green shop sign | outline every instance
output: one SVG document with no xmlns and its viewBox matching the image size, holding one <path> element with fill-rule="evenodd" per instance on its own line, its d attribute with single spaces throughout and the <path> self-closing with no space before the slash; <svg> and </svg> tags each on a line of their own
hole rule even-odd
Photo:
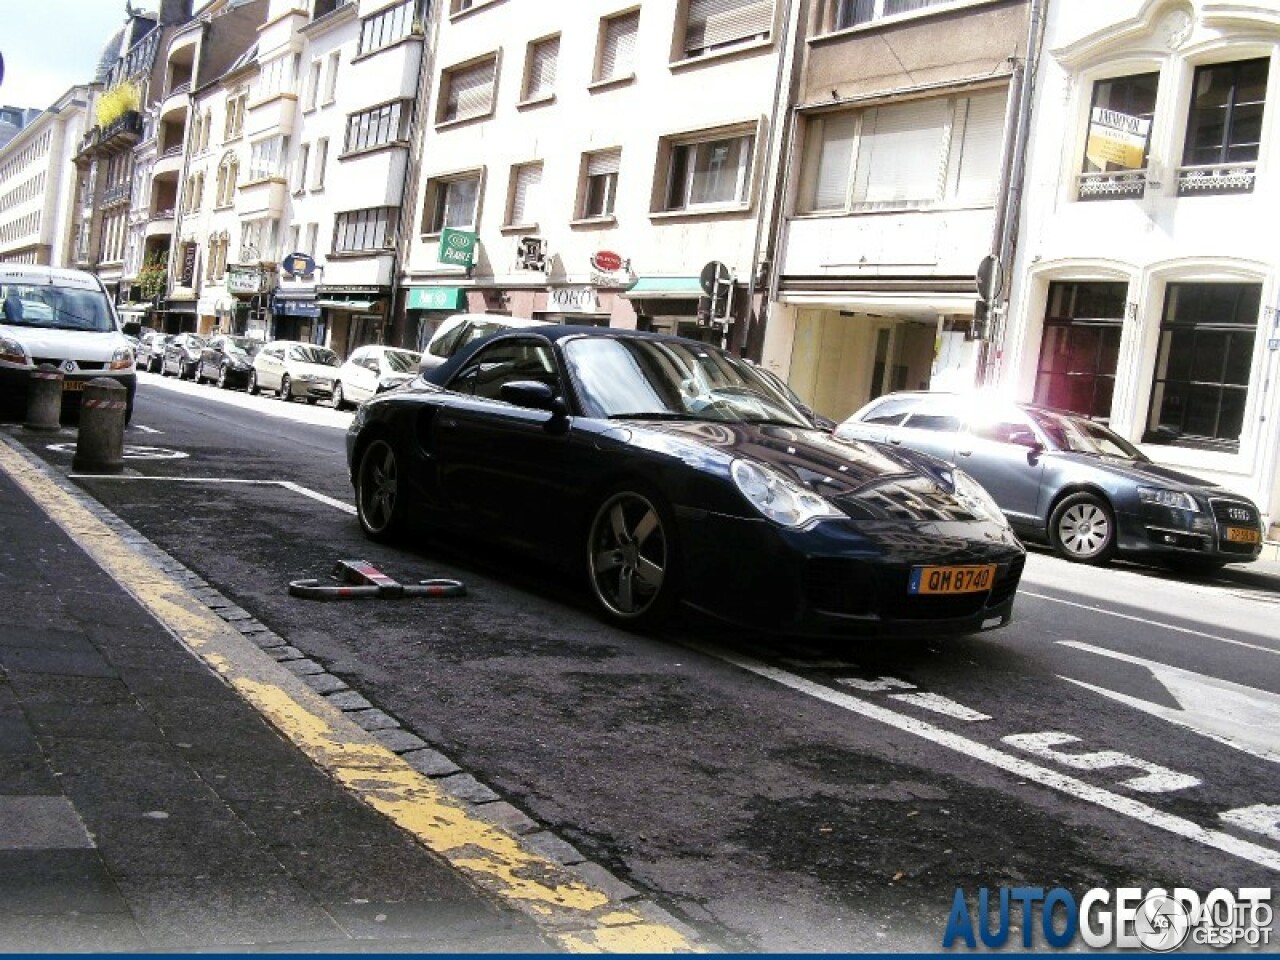
<svg viewBox="0 0 1280 960">
<path fill-rule="evenodd" d="M 409 289 L 405 308 L 412 310 L 455 310 L 459 308 L 463 298 L 463 291 L 456 287 L 418 287 Z"/>
<path fill-rule="evenodd" d="M 446 228 L 442 231 L 439 247 L 438 262 L 456 266 L 470 267 L 474 264 L 477 241 L 477 233 Z"/>
</svg>

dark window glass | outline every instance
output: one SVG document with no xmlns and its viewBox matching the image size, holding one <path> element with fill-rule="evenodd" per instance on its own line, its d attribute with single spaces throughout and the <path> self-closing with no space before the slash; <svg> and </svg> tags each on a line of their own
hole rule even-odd
<svg viewBox="0 0 1280 960">
<path fill-rule="evenodd" d="M 902 422 L 906 414 L 917 405 L 918 401 L 914 399 L 901 398 L 903 399 L 889 399 L 878 405 L 863 418 L 862 422 L 870 424 L 898 426 Z"/>
<path fill-rule="evenodd" d="M 1151 405 L 1145 441 L 1237 450 L 1242 429 L 1250 371 L 1256 342 L 1261 286 L 1257 284 L 1175 284 L 1168 286 L 1152 389 Z"/>
<path fill-rule="evenodd" d="M 1183 162 L 1185 166 L 1257 161 L 1268 72 L 1268 60 L 1259 59 L 1198 67 L 1195 74 Z"/>
<path fill-rule="evenodd" d="M 1035 390 L 1035 403 L 1084 415 L 1104 422 L 1109 421 L 1125 307 L 1126 285 L 1122 283 L 1090 283 L 1054 282 L 1050 287 Z"/>
<path fill-rule="evenodd" d="M 1145 126 L 1146 144 L 1143 149 L 1141 167 L 1146 168 L 1149 151 L 1150 122 L 1154 113 L 1158 88 L 1159 73 L 1143 74 L 1099 80 L 1094 84 L 1090 115 L 1090 130 L 1082 169 L 1084 173 L 1132 169 L 1132 165 L 1116 161 L 1117 154 L 1112 151 L 1113 138 L 1106 135 L 1109 130 L 1133 132 Z M 1145 121 L 1134 125 L 1131 120 Z"/>
</svg>

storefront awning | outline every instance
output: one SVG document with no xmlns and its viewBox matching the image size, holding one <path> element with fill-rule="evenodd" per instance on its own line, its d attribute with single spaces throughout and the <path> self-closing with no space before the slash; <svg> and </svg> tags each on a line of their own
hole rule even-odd
<svg viewBox="0 0 1280 960">
<path fill-rule="evenodd" d="M 406 309 L 413 310 L 458 310 L 465 307 L 465 293 L 462 288 L 456 287 L 434 286 L 430 287 L 412 287 L 407 290 Z"/>
<path fill-rule="evenodd" d="M 696 299 L 704 295 L 699 277 L 640 277 L 633 286 L 621 293 L 622 297 L 630 299 Z"/>
<path fill-rule="evenodd" d="M 849 290 L 845 291 L 825 291 L 783 291 L 778 298 L 780 302 L 799 307 L 818 307 L 849 312 L 889 315 L 906 315 L 918 317 L 931 317 L 939 315 L 973 315 L 976 294 L 936 293 L 893 293 Z"/>
<path fill-rule="evenodd" d="M 369 312 L 374 306 L 377 301 L 367 300 L 344 300 L 320 299 L 315 302 L 318 307 L 336 310 L 358 312 Z"/>
</svg>

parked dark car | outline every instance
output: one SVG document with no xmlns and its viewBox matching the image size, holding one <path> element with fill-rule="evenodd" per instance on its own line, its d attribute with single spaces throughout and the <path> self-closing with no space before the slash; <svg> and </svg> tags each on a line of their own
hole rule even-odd
<svg viewBox="0 0 1280 960">
<path fill-rule="evenodd" d="M 151 372 L 159 372 L 163 361 L 164 350 L 168 343 L 174 335 L 156 331 L 147 331 L 140 337 L 140 346 L 135 358 L 136 367 Z"/>
<path fill-rule="evenodd" d="M 792 402 L 749 364 L 711 345 L 670 336 L 605 328 L 550 325 L 503 332 L 468 346 L 427 377 L 371 399 L 356 411 L 346 442 L 360 524 L 373 540 L 394 539 L 417 526 L 446 528 L 586 577 L 603 618 L 626 627 L 652 628 L 681 601 L 722 618 L 789 634 L 848 635 L 879 633 L 934 635 L 994 628 L 1007 623 L 1025 558 L 1023 548 L 990 498 L 963 473 L 929 457 L 839 441 L 813 427 Z"/>
<path fill-rule="evenodd" d="M 160 374 L 167 376 L 172 372 L 181 379 L 194 379 L 197 366 L 200 360 L 201 353 L 206 344 L 204 337 L 191 333 L 181 333 L 174 336 L 165 346 L 161 365 Z"/>
<path fill-rule="evenodd" d="M 836 421 L 822 414 L 817 413 L 798 396 L 790 385 L 777 374 L 764 366 L 756 365 L 756 370 L 778 390 L 786 394 L 792 402 L 816 428 L 829 432 L 833 431 L 837 425 Z"/>
<path fill-rule="evenodd" d="M 891 394 L 868 403 L 837 428 L 836 438 L 879 442 L 918 451 L 955 463 L 986 487 L 1015 528 L 1025 537 L 1050 544 L 1059 555 L 1071 561 L 1102 564 L 1118 554 L 1137 559 L 1160 559 L 1191 569 L 1210 570 L 1229 562 L 1250 562 L 1258 557 L 1262 544 L 1261 513 L 1250 500 L 1199 478 L 1157 464 L 1105 425 L 1074 414 L 1038 406 L 937 392 Z"/>
<path fill-rule="evenodd" d="M 248 337 L 222 334 L 212 337 L 202 350 L 195 374 L 196 382 L 212 381 L 222 388 L 247 387 L 254 356 L 262 346 L 262 341 Z"/>
</svg>

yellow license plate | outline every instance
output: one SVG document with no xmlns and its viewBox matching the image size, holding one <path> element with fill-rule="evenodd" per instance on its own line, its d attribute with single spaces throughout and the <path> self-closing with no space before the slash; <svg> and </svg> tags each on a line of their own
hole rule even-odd
<svg viewBox="0 0 1280 960">
<path fill-rule="evenodd" d="M 984 592 L 990 589 L 994 581 L 996 569 L 995 563 L 985 565 L 953 566 L 933 566 L 917 567 L 912 569 L 908 590 L 909 594 L 959 594 Z"/>
<path fill-rule="evenodd" d="M 1240 543 L 1257 543 L 1261 540 L 1259 531 L 1251 528 L 1233 527 L 1226 528 L 1226 540 L 1231 542 Z"/>
<path fill-rule="evenodd" d="M 84 390 L 86 381 L 82 380 L 76 380 L 64 379 L 62 386 L 63 392 L 75 392 Z"/>
</svg>

